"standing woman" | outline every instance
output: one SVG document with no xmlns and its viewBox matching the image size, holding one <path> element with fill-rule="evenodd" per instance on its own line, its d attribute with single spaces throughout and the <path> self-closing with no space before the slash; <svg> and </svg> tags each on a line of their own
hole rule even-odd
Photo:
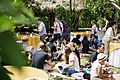
<svg viewBox="0 0 120 80">
<path fill-rule="evenodd" d="M 111 21 L 110 24 L 111 28 L 110 26 L 105 33 L 104 37 L 103 37 L 102 41 L 105 45 L 105 49 L 104 52 L 107 56 L 108 54 L 108 46 L 110 42 L 114 39 L 117 39 L 119 37 L 115 37 L 115 29 L 117 26 L 116 22 L 115 21 Z"/>
<path fill-rule="evenodd" d="M 92 37 L 95 33 L 96 35 L 97 29 L 96 21 L 94 20 L 91 21 L 92 26 L 91 30 L 90 28 L 91 32 L 90 38 L 92 38 Z"/>
</svg>

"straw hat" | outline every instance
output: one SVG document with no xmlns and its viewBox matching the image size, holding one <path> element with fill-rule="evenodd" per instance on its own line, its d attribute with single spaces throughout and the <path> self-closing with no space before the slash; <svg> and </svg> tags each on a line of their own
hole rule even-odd
<svg viewBox="0 0 120 80">
<path fill-rule="evenodd" d="M 99 53 L 97 56 L 97 60 L 106 60 L 107 59 L 107 55 L 103 54 L 104 53 Z"/>
</svg>

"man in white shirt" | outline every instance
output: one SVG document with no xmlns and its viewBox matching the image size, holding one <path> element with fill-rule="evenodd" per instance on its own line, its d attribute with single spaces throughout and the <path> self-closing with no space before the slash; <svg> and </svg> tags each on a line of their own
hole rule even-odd
<svg viewBox="0 0 120 80">
<path fill-rule="evenodd" d="M 38 31 L 40 36 L 40 40 L 43 41 L 45 40 L 46 34 L 46 28 L 44 23 L 39 19 L 37 19 L 38 24 L 39 23 L 38 27 Z"/>
<path fill-rule="evenodd" d="M 55 18 L 54 27 L 54 39 L 56 40 L 60 40 L 60 36 L 62 35 L 63 29 L 63 25 L 56 16 Z"/>
</svg>

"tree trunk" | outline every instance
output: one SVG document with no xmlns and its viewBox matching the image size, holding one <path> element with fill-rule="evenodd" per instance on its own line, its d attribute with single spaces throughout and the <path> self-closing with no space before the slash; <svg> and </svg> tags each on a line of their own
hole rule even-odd
<svg viewBox="0 0 120 80">
<path fill-rule="evenodd" d="M 55 15 L 54 11 L 52 10 L 54 9 L 49 9 L 49 13 L 48 20 L 48 25 L 49 29 L 53 26 Z"/>
</svg>

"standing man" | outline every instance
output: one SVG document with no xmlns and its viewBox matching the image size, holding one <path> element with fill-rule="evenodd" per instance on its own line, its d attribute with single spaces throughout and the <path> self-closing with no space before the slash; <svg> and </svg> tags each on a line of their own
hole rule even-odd
<svg viewBox="0 0 120 80">
<path fill-rule="evenodd" d="M 45 40 L 46 36 L 46 28 L 44 23 L 38 18 L 37 21 L 39 25 L 38 26 L 38 31 L 40 36 L 40 40 L 43 42 Z"/>
<path fill-rule="evenodd" d="M 54 39 L 56 40 L 60 40 L 60 36 L 62 35 L 63 29 L 63 25 L 56 16 L 55 18 L 54 27 Z"/>
</svg>

